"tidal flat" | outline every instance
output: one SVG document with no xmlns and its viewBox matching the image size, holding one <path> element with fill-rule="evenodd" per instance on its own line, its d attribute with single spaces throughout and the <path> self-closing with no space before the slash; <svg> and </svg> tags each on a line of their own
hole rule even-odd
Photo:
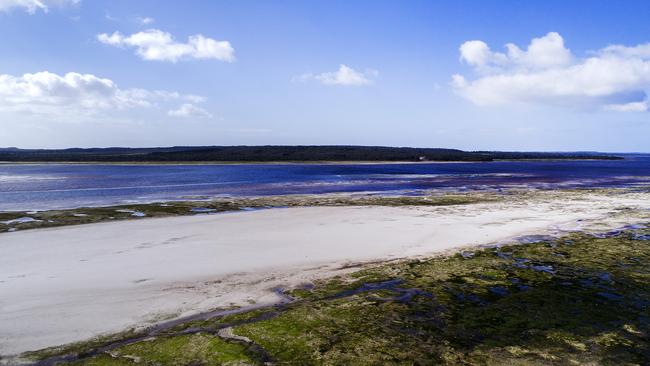
<svg viewBox="0 0 650 366">
<path fill-rule="evenodd" d="M 512 364 L 646 364 L 647 350 L 627 338 L 647 340 L 648 231 L 644 225 L 650 221 L 650 197 L 646 189 L 627 189 L 546 191 L 528 190 L 461 196 L 385 197 L 353 197 L 323 196 L 252 198 L 233 206 L 236 210 L 226 215 L 212 215 L 220 210 L 210 202 L 157 203 L 152 206 L 183 208 L 178 216 L 150 218 L 146 207 L 132 206 L 102 208 L 125 215 L 123 220 L 24 230 L 0 234 L 0 323 L 4 324 L 0 341 L 0 364 L 132 364 L 155 365 L 282 364 L 494 364 L 510 359 Z M 560 349 L 555 338 L 578 342 L 579 356 L 569 356 L 572 348 Z M 93 214 L 76 208 L 74 217 L 85 219 Z M 240 208 L 257 206 L 277 208 L 248 211 Z"/>
<path fill-rule="evenodd" d="M 67 355 L 70 360 L 59 365 L 383 365 L 645 365 L 650 363 L 650 242 L 646 238 L 648 229 L 638 228 L 597 235 L 578 233 L 524 245 L 509 245 L 473 250 L 470 255 L 459 254 L 375 265 L 289 291 L 294 300 L 287 304 L 181 324 L 153 335 L 146 332 L 125 336 L 128 342 L 90 342 L 25 354 L 36 365 L 47 365 L 58 356 Z"/>
</svg>

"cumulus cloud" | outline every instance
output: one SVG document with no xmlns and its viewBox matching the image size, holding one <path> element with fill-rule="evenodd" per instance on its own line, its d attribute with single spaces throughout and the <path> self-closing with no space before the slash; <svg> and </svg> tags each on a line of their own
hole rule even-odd
<svg viewBox="0 0 650 366">
<path fill-rule="evenodd" d="M 314 80 L 326 85 L 360 86 L 371 84 L 373 80 L 379 73 L 375 70 L 367 70 L 363 72 L 357 71 L 346 65 L 341 64 L 338 70 L 333 72 L 326 72 L 318 74 L 304 74 L 294 79 L 294 81 L 307 81 Z"/>
<path fill-rule="evenodd" d="M 23 9 L 24 10 L 31 14 L 33 14 L 39 11 L 48 12 L 51 7 L 60 7 L 77 4 L 81 0 L 0 0 L 0 11 L 8 11 L 15 8 Z"/>
<path fill-rule="evenodd" d="M 181 105 L 178 109 L 170 110 L 168 111 L 168 115 L 175 117 L 179 117 L 188 118 L 192 117 L 195 118 L 210 118 L 213 116 L 209 112 L 202 108 L 190 103 L 186 103 Z"/>
<path fill-rule="evenodd" d="M 118 31 L 111 34 L 104 33 L 97 35 L 97 39 L 102 43 L 113 46 L 120 47 L 131 47 L 135 48 L 136 54 L 145 60 L 165 61 L 176 62 L 180 60 L 195 59 L 214 59 L 229 62 L 233 62 L 235 59 L 234 49 L 228 41 L 220 41 L 206 37 L 200 34 L 190 36 L 185 44 L 175 41 L 171 34 L 157 29 L 150 29 L 145 31 L 126 36 Z"/>
<path fill-rule="evenodd" d="M 460 47 L 460 60 L 473 68 L 476 76 L 471 79 L 459 74 L 453 75 L 451 84 L 459 95 L 479 105 L 498 105 L 516 103 L 525 103 L 555 105 L 583 105 L 612 111 L 631 112 L 646 111 L 648 107 L 647 94 L 650 90 L 650 43 L 631 47 L 620 45 L 614 45 L 590 52 L 588 57 L 579 58 L 573 55 L 569 49 L 565 47 L 563 38 L 557 33 L 552 32 L 542 37 L 533 39 L 525 51 L 513 44 L 507 44 L 505 53 L 493 52 L 485 42 L 476 40 L 463 43 Z"/>
<path fill-rule="evenodd" d="M 72 72 L 62 75 L 45 71 L 15 76 L 4 74 L 0 75 L 0 111 L 7 112 L 25 112 L 37 114 L 46 114 L 51 117 L 64 116 L 69 116 L 77 114 L 91 115 L 106 111 L 156 107 L 158 103 L 175 101 L 179 100 L 196 103 L 202 103 L 206 98 L 194 95 L 187 95 L 176 92 L 133 88 L 129 89 L 121 89 L 112 80 L 89 74 L 83 74 Z"/>
<path fill-rule="evenodd" d="M 502 71 L 506 69 L 531 70 L 565 66 L 571 63 L 573 57 L 569 49 L 565 48 L 563 39 L 557 32 L 551 32 L 542 37 L 532 39 L 526 50 L 520 49 L 517 45 L 510 43 L 505 45 L 507 53 L 493 52 L 486 43 L 479 40 L 475 40 L 464 42 L 460 47 L 460 60 L 474 67 L 479 71 L 488 72 Z"/>
</svg>

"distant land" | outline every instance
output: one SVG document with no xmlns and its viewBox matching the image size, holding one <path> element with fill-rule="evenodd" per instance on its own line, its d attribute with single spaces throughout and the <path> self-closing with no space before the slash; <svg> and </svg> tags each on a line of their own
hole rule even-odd
<svg viewBox="0 0 650 366">
<path fill-rule="evenodd" d="M 511 152 L 489 151 L 465 151 L 454 149 L 369 146 L 322 145 L 324 146 L 185 146 L 142 148 L 127 148 L 121 147 L 99 148 L 37 149 L 0 148 L 0 161 L 7 162 L 225 162 L 239 162 L 243 163 L 264 162 L 394 162 L 442 161 L 474 161 L 560 159 L 579 159 L 612 160 L 622 159 L 621 157 L 592 152 Z"/>
</svg>

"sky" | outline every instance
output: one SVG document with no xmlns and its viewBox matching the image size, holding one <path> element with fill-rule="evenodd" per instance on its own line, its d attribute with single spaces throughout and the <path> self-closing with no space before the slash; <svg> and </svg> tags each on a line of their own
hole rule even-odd
<svg viewBox="0 0 650 366">
<path fill-rule="evenodd" d="M 262 0 L 202 1 L 0 0 L 0 147 L 45 148 L 126 146 L 235 145 L 372 145 L 457 148 L 467 150 L 582 151 L 650 152 L 650 100 L 650 1 L 513 1 L 319 0 L 304 1 Z"/>
</svg>

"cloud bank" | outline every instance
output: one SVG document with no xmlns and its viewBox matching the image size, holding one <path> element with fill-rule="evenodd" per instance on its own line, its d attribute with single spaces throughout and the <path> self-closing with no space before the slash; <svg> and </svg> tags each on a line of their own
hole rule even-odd
<svg viewBox="0 0 650 366">
<path fill-rule="evenodd" d="M 71 72 L 64 75 L 60 75 L 46 71 L 15 76 L 4 74 L 0 74 L 0 111 L 40 114 L 46 114 L 51 117 L 73 117 L 77 115 L 96 115 L 101 112 L 139 108 L 148 108 L 157 107 L 159 103 L 178 101 L 197 103 L 205 101 L 204 97 L 193 95 L 187 95 L 169 91 L 138 89 L 139 88 L 123 89 L 119 88 L 112 80 L 89 74 L 83 74 Z"/>
<path fill-rule="evenodd" d="M 235 56 L 234 49 L 228 41 L 220 41 L 206 37 L 200 34 L 190 36 L 185 44 L 175 41 L 171 34 L 157 29 L 150 29 L 145 31 L 126 36 L 118 31 L 111 34 L 103 33 L 97 35 L 97 39 L 102 43 L 113 46 L 120 47 L 130 47 L 134 48 L 137 55 L 145 60 L 166 61 L 175 63 L 181 60 L 196 59 L 214 59 L 227 62 L 231 62 L 235 61 Z"/>
<path fill-rule="evenodd" d="M 560 34 L 552 32 L 541 37 L 532 39 L 525 51 L 513 44 L 505 44 L 506 52 L 493 52 L 485 42 L 478 40 L 467 41 L 460 46 L 460 61 L 472 67 L 475 77 L 471 80 L 460 74 L 453 75 L 451 83 L 456 93 L 476 104 L 482 106 L 521 103 L 568 106 L 575 105 L 612 111 L 627 112 L 647 111 L 649 106 L 648 97 L 650 90 L 650 43 L 630 47 L 622 45 L 613 45 L 588 53 L 588 57 L 578 58 L 566 47 Z"/>
<path fill-rule="evenodd" d="M 326 72 L 318 74 L 307 73 L 295 78 L 294 81 L 309 81 L 313 80 L 321 83 L 325 85 L 357 86 L 372 84 L 374 79 L 378 74 L 378 72 L 374 70 L 367 70 L 363 72 L 357 71 L 346 65 L 341 64 L 338 70 L 333 72 Z"/>
<path fill-rule="evenodd" d="M 0 11 L 7 11 L 11 10 L 15 8 L 22 9 L 26 11 L 31 14 L 34 14 L 39 11 L 48 12 L 51 7 L 60 7 L 77 4 L 81 0 L 0 0 Z"/>
</svg>

